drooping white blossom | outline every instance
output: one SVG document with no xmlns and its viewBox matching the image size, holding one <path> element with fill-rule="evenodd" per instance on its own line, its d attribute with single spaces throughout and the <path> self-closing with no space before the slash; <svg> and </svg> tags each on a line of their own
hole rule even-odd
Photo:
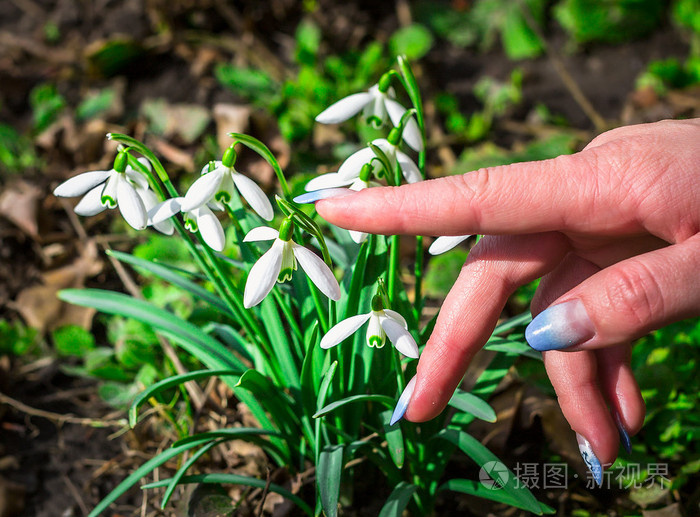
<svg viewBox="0 0 700 517">
<path fill-rule="evenodd" d="M 291 238 L 292 228 L 291 221 L 285 219 L 279 232 L 271 227 L 258 227 L 251 230 L 244 238 L 244 242 L 274 240 L 270 249 L 260 257 L 249 272 L 244 291 L 244 307 L 250 308 L 260 303 L 269 293 L 276 282 L 283 282 L 291 279 L 293 272 L 300 266 L 320 291 L 331 299 L 336 301 L 340 299 L 340 287 L 332 272 L 323 260 L 310 250 L 294 242 Z"/>
<path fill-rule="evenodd" d="M 369 313 L 353 316 L 341 321 L 331 328 L 321 340 L 320 346 L 325 349 L 334 347 L 356 332 L 364 323 L 369 322 L 366 334 L 366 344 L 371 347 L 381 348 L 385 344 L 387 337 L 397 350 L 406 357 L 413 358 L 418 358 L 419 354 L 418 346 L 408 330 L 406 321 L 398 312 L 382 308 L 381 299 L 377 294 L 372 303 L 373 307 Z"/>
<path fill-rule="evenodd" d="M 388 117 L 394 127 L 398 127 L 404 114 L 408 110 L 395 100 L 396 95 L 394 89 L 381 84 L 373 85 L 367 92 L 355 93 L 340 100 L 328 107 L 315 118 L 317 122 L 327 124 L 334 124 L 343 122 L 362 111 L 365 119 L 377 126 L 385 122 Z M 423 141 L 418 125 L 412 116 L 406 124 L 402 136 L 405 142 L 413 149 L 419 152 L 423 149 Z"/>
<path fill-rule="evenodd" d="M 182 208 L 184 197 L 175 197 L 167 200 L 151 208 L 148 213 L 149 223 L 155 226 L 166 222 L 170 222 L 172 217 L 178 213 L 182 213 L 185 227 L 190 231 L 194 233 L 199 231 L 205 243 L 211 248 L 216 251 L 223 251 L 225 244 L 225 236 L 223 228 L 219 220 L 211 209 L 223 210 L 223 207 L 217 203 L 211 203 L 197 207 L 190 211 L 186 211 Z"/>
<path fill-rule="evenodd" d="M 376 139 L 372 143 L 384 152 L 392 168 L 391 174 L 393 174 L 393 170 L 398 164 L 405 179 L 409 183 L 415 183 L 422 180 L 420 170 L 413 160 L 405 153 L 399 150 L 398 143 L 394 144 L 387 139 Z M 359 178 L 362 168 L 365 164 L 372 163 L 375 171 L 379 170 L 381 166 L 376 158 L 375 150 L 368 146 L 354 153 L 347 158 L 339 168 L 337 173 L 342 180 L 349 180 Z"/>
<path fill-rule="evenodd" d="M 443 236 L 436 238 L 430 246 L 428 252 L 432 255 L 438 255 L 446 252 L 454 248 L 464 241 L 468 239 L 472 235 L 465 235 L 461 236 Z"/>
</svg>

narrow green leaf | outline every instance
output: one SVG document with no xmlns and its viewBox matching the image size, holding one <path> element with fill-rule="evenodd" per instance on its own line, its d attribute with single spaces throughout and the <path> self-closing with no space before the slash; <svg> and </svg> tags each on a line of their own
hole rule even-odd
<svg viewBox="0 0 700 517">
<path fill-rule="evenodd" d="M 298 389 L 300 385 L 299 371 L 297 370 L 296 363 L 291 352 L 292 348 L 287 331 L 280 317 L 277 306 L 273 297 L 269 296 L 264 299 L 260 305 L 260 314 L 270 341 L 277 362 L 282 373 L 282 380 L 287 387 Z"/>
<path fill-rule="evenodd" d="M 411 498 L 418 487 L 415 485 L 404 482 L 400 482 L 394 489 L 380 511 L 379 517 L 400 517 L 410 501 Z"/>
<path fill-rule="evenodd" d="M 526 311 L 507 320 L 496 326 L 492 334 L 493 335 L 499 335 L 515 327 L 527 325 L 532 319 L 532 317 L 529 311 Z"/>
<path fill-rule="evenodd" d="M 201 286 L 189 280 L 168 266 L 161 264 L 157 264 L 150 261 L 139 258 L 129 254 L 109 249 L 106 253 L 120 261 L 144 270 L 174 285 L 180 287 L 197 298 L 208 303 L 217 310 L 235 319 L 235 315 L 231 313 L 227 305 L 219 298 Z"/>
<path fill-rule="evenodd" d="M 275 458 L 284 457 L 285 453 L 273 442 L 272 438 L 279 438 L 280 434 L 278 431 L 265 429 L 246 427 L 232 427 L 195 434 L 182 439 L 175 442 L 172 447 L 177 448 L 191 443 L 200 444 L 212 440 L 217 440 L 221 439 L 228 440 L 242 439 L 254 443 L 270 453 Z M 263 438 L 263 436 L 270 436 L 270 440 Z"/>
<path fill-rule="evenodd" d="M 213 322 L 209 322 L 201 328 L 208 334 L 213 334 L 220 338 L 223 343 L 228 346 L 241 356 L 245 360 L 254 363 L 255 359 L 251 354 L 249 348 L 253 348 L 253 346 L 243 338 L 239 332 L 229 325 Z"/>
<path fill-rule="evenodd" d="M 210 450 L 216 446 L 224 442 L 226 440 L 220 440 L 212 441 L 206 444 L 194 453 L 185 461 L 172 478 L 170 478 L 170 482 L 167 487 L 161 502 L 161 509 L 164 509 L 181 480 L 186 473 L 199 459 Z"/>
<path fill-rule="evenodd" d="M 383 395 L 354 395 L 334 402 L 327 405 L 316 412 L 313 416 L 314 419 L 325 415 L 336 409 L 355 402 L 379 402 L 389 407 L 393 407 L 395 403 L 393 398 Z"/>
<path fill-rule="evenodd" d="M 279 494 L 293 502 L 303 511 L 309 516 L 313 516 L 313 510 L 300 498 L 284 488 L 271 482 L 268 487 L 267 481 L 235 474 L 200 474 L 182 477 L 179 482 L 181 484 L 202 483 L 207 484 L 229 484 L 250 486 L 256 488 L 263 489 L 267 488 L 270 491 Z M 166 486 L 170 483 L 170 479 L 167 479 L 141 486 L 142 489 L 151 489 Z"/>
<path fill-rule="evenodd" d="M 321 501 L 323 510 L 327 517 L 336 517 L 338 513 L 338 504 L 343 462 L 343 445 L 336 445 L 334 446 L 328 446 L 321 452 L 317 475 L 316 479 L 319 487 Z"/>
<path fill-rule="evenodd" d="M 497 419 L 496 413 L 493 409 L 487 402 L 471 393 L 458 389 L 447 404 L 461 411 L 469 413 L 479 419 L 489 422 L 495 422 Z"/>
<path fill-rule="evenodd" d="M 405 458 L 405 450 L 403 434 L 400 425 L 391 426 L 390 423 L 393 412 L 393 410 L 388 410 L 380 412 L 380 418 L 382 423 L 384 436 L 387 442 L 387 447 L 391 458 L 397 468 L 401 469 L 403 466 Z"/>
<path fill-rule="evenodd" d="M 150 386 L 139 394 L 133 401 L 129 409 L 129 424 L 132 428 L 136 425 L 138 408 L 147 400 L 163 391 L 174 387 L 189 381 L 220 375 L 235 375 L 237 372 L 230 370 L 199 370 L 166 378 Z"/>
<path fill-rule="evenodd" d="M 488 350 L 504 353 L 517 354 L 515 355 L 523 356 L 542 361 L 542 353 L 535 350 L 525 343 L 517 341 L 513 341 L 508 339 L 496 338 L 492 338 L 487 343 L 484 348 Z"/>
<path fill-rule="evenodd" d="M 542 513 L 539 503 L 525 485 L 519 482 L 515 474 L 502 463 L 496 456 L 477 440 L 465 432 L 455 429 L 448 428 L 437 433 L 436 438 L 444 439 L 454 444 L 481 467 L 487 467 L 496 468 L 499 474 L 499 482 L 502 486 L 502 490 L 513 499 L 513 505 L 531 512 L 541 515 Z"/>
<path fill-rule="evenodd" d="M 141 479 L 158 467 L 162 465 L 171 459 L 196 446 L 209 442 L 212 438 L 206 437 L 201 438 L 184 443 L 178 446 L 174 446 L 162 452 L 142 465 L 126 478 L 103 499 L 100 501 L 90 513 L 88 517 L 96 517 L 104 511 L 115 501 Z"/>
<path fill-rule="evenodd" d="M 323 379 L 319 388 L 318 393 L 316 404 L 317 411 L 320 411 L 324 404 L 332 381 L 338 366 L 338 361 L 334 361 L 329 367 Z M 314 414 L 314 419 L 316 416 Z"/>
<path fill-rule="evenodd" d="M 437 491 L 448 490 L 455 491 L 502 503 L 515 507 L 532 511 L 534 511 L 521 505 L 518 500 L 509 493 L 501 489 L 494 487 L 488 487 L 481 483 L 473 480 L 463 479 L 451 479 L 439 487 Z M 539 510 L 532 512 L 539 515 L 555 513 L 555 509 L 543 503 L 538 502 Z"/>
</svg>

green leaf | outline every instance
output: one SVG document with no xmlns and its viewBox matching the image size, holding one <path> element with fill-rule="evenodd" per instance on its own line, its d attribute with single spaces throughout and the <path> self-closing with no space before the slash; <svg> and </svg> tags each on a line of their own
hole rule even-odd
<svg viewBox="0 0 700 517">
<path fill-rule="evenodd" d="M 484 400 L 468 392 L 458 389 L 447 404 L 461 411 L 469 413 L 479 419 L 489 422 L 495 422 L 497 418 L 496 414 L 492 407 Z"/>
<path fill-rule="evenodd" d="M 402 435 L 401 426 L 397 425 L 391 426 L 390 423 L 393 412 L 391 409 L 386 411 L 382 411 L 379 415 L 382 423 L 384 435 L 387 442 L 387 447 L 389 454 L 397 468 L 402 468 L 405 460 L 405 450 L 403 434 Z"/>
<path fill-rule="evenodd" d="M 52 84 L 45 83 L 37 86 L 30 91 L 29 96 L 29 101 L 32 108 L 34 121 L 34 130 L 38 133 L 43 131 L 56 121 L 60 113 L 66 106 L 66 102 L 62 95 L 59 94 L 55 86 Z"/>
<path fill-rule="evenodd" d="M 313 516 L 313 511 L 304 501 L 281 486 L 271 483 L 268 486 L 267 481 L 235 474 L 202 474 L 196 475 L 186 476 L 180 479 L 180 484 L 200 483 L 209 484 L 232 484 L 249 486 L 263 490 L 267 489 L 272 492 L 279 494 L 293 502 L 309 516 Z M 142 489 L 160 488 L 169 484 L 171 480 L 167 479 L 152 483 L 142 486 Z"/>
<path fill-rule="evenodd" d="M 411 498 L 418 487 L 416 485 L 405 482 L 400 482 L 394 489 L 380 511 L 379 517 L 401 517 Z"/>
<path fill-rule="evenodd" d="M 95 349 L 95 339 L 89 331 L 77 325 L 67 325 L 53 331 L 52 336 L 55 348 L 59 355 L 64 356 L 69 356 L 82 357 L 90 350 Z"/>
<path fill-rule="evenodd" d="M 541 515 L 542 511 L 540 504 L 525 485 L 519 482 L 516 476 L 496 456 L 477 440 L 465 432 L 455 429 L 443 429 L 435 437 L 447 440 L 455 445 L 477 463 L 480 467 L 490 469 L 499 473 L 498 483 L 502 484 L 502 489 L 512 500 L 511 505 Z"/>
<path fill-rule="evenodd" d="M 513 60 L 532 58 L 539 56 L 544 50 L 543 44 L 535 33 L 529 26 L 519 9 L 515 8 L 509 10 L 506 14 L 501 32 L 501 39 L 505 51 L 508 57 Z M 522 8 L 528 9 L 527 5 Z"/>
<path fill-rule="evenodd" d="M 393 398 L 383 395 L 363 395 L 362 394 L 348 397 L 329 404 L 317 411 L 313 416 L 314 419 L 325 415 L 345 405 L 357 402 L 379 402 L 389 407 L 393 407 L 395 403 Z"/>
<path fill-rule="evenodd" d="M 109 111 L 114 106 L 118 99 L 116 89 L 112 88 L 106 88 L 95 92 L 87 94 L 76 109 L 76 118 L 82 121 L 96 117 Z"/>
<path fill-rule="evenodd" d="M 519 503 L 519 500 L 512 496 L 509 492 L 496 488 L 491 488 L 486 486 L 480 482 L 464 479 L 451 479 L 439 487 L 438 491 L 447 490 L 451 490 L 502 503 L 515 507 L 528 510 L 539 515 L 546 514 L 552 514 L 556 511 L 547 505 L 536 501 L 538 505 L 538 510 L 532 510 L 531 507 L 525 508 Z"/>
<path fill-rule="evenodd" d="M 468 253 L 465 249 L 457 248 L 440 255 L 431 257 L 428 264 L 424 278 L 424 291 L 427 296 L 438 298 L 444 298 L 447 294 L 454 284 L 467 258 Z"/>
<path fill-rule="evenodd" d="M 434 39 L 431 32 L 425 26 L 418 24 L 414 24 L 401 28 L 392 35 L 389 41 L 389 48 L 394 56 L 404 56 L 408 59 L 413 60 L 418 60 L 430 51 L 434 43 Z"/>
<path fill-rule="evenodd" d="M 203 446 L 188 458 L 177 471 L 175 475 L 170 479 L 161 502 L 161 509 L 164 509 L 172 495 L 186 473 L 199 459 L 210 450 L 226 440 L 221 440 L 211 441 Z"/>
<path fill-rule="evenodd" d="M 509 353 L 527 357 L 541 361 L 542 361 L 542 354 L 534 350 L 527 344 L 519 341 L 514 341 L 509 339 L 495 338 L 490 338 L 484 348 L 487 350 L 496 351 L 502 353 Z"/>
<path fill-rule="evenodd" d="M 59 292 L 59 298 L 64 301 L 78 305 L 92 307 L 102 312 L 119 315 L 135 319 L 151 326 L 155 329 L 163 333 L 205 364 L 214 369 L 226 369 L 243 373 L 246 369 L 245 365 L 219 342 L 203 332 L 193 324 L 179 319 L 166 310 L 156 307 L 147 302 L 119 293 L 95 289 L 67 289 Z"/>
<path fill-rule="evenodd" d="M 132 428 L 136 426 L 138 409 L 143 403 L 152 397 L 154 397 L 164 391 L 187 382 L 215 376 L 234 375 L 237 373 L 231 370 L 199 370 L 170 377 L 162 380 L 150 386 L 139 394 L 133 401 L 129 409 L 129 424 Z"/>
<path fill-rule="evenodd" d="M 316 479 L 319 487 L 321 501 L 324 512 L 327 517 L 336 517 L 338 513 L 338 505 L 340 486 L 343 464 L 343 445 L 336 445 L 334 446 L 328 446 L 321 452 L 317 475 Z"/>
<path fill-rule="evenodd" d="M 235 318 L 225 303 L 219 298 L 199 285 L 189 280 L 168 266 L 163 264 L 159 264 L 125 253 L 113 250 L 108 250 L 107 254 L 122 262 L 132 265 L 185 290 L 197 298 L 209 304 L 216 309 L 232 318 Z"/>
<path fill-rule="evenodd" d="M 116 36 L 108 41 L 98 41 L 91 45 L 86 51 L 86 58 L 92 74 L 108 77 L 114 76 L 120 72 L 142 54 L 144 50 L 138 43 L 128 36 Z"/>
</svg>

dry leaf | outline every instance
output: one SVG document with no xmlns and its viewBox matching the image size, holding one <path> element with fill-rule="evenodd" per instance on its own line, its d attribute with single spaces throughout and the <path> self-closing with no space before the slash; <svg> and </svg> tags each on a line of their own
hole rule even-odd
<svg viewBox="0 0 700 517">
<path fill-rule="evenodd" d="M 226 149 L 231 143 L 231 137 L 227 134 L 232 132 L 241 133 L 246 133 L 250 124 L 251 110 L 250 106 L 245 105 L 227 104 L 219 103 L 214 106 L 213 110 L 213 114 L 216 126 L 217 142 L 220 150 Z"/>
<path fill-rule="evenodd" d="M 39 240 L 37 217 L 37 212 L 39 197 L 43 194 L 37 187 L 21 180 L 18 180 L 7 186 L 0 196 L 0 214 L 13 223 L 32 239 Z"/>
</svg>

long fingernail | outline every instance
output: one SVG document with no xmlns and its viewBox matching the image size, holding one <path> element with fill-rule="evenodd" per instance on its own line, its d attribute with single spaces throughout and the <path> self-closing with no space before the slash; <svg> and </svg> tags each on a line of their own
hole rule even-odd
<svg viewBox="0 0 700 517">
<path fill-rule="evenodd" d="M 576 432 L 576 436 L 580 453 L 589 470 L 598 486 L 602 486 L 602 466 L 599 460 L 594 453 L 592 448 L 587 439 Z"/>
<path fill-rule="evenodd" d="M 632 453 L 631 452 L 631 440 L 629 435 L 622 422 L 620 414 L 616 411 L 614 411 L 614 419 L 619 432 L 620 440 L 623 447 L 628 454 Z"/>
<path fill-rule="evenodd" d="M 356 191 L 346 188 L 335 187 L 337 188 L 332 188 L 322 189 L 302 194 L 293 198 L 293 201 L 300 204 L 314 203 L 321 200 L 330 198 L 343 197 L 355 193 Z"/>
<path fill-rule="evenodd" d="M 585 342 L 595 334 L 595 329 L 582 302 L 576 299 L 550 307 L 534 318 L 525 330 L 525 337 L 529 345 L 535 350 L 544 351 L 564 349 Z"/>
<path fill-rule="evenodd" d="M 392 426 L 400 420 L 402 419 L 407 409 L 409 403 L 414 391 L 416 382 L 416 376 L 414 376 L 408 383 L 400 396 L 393 413 L 390 422 Z"/>
</svg>

